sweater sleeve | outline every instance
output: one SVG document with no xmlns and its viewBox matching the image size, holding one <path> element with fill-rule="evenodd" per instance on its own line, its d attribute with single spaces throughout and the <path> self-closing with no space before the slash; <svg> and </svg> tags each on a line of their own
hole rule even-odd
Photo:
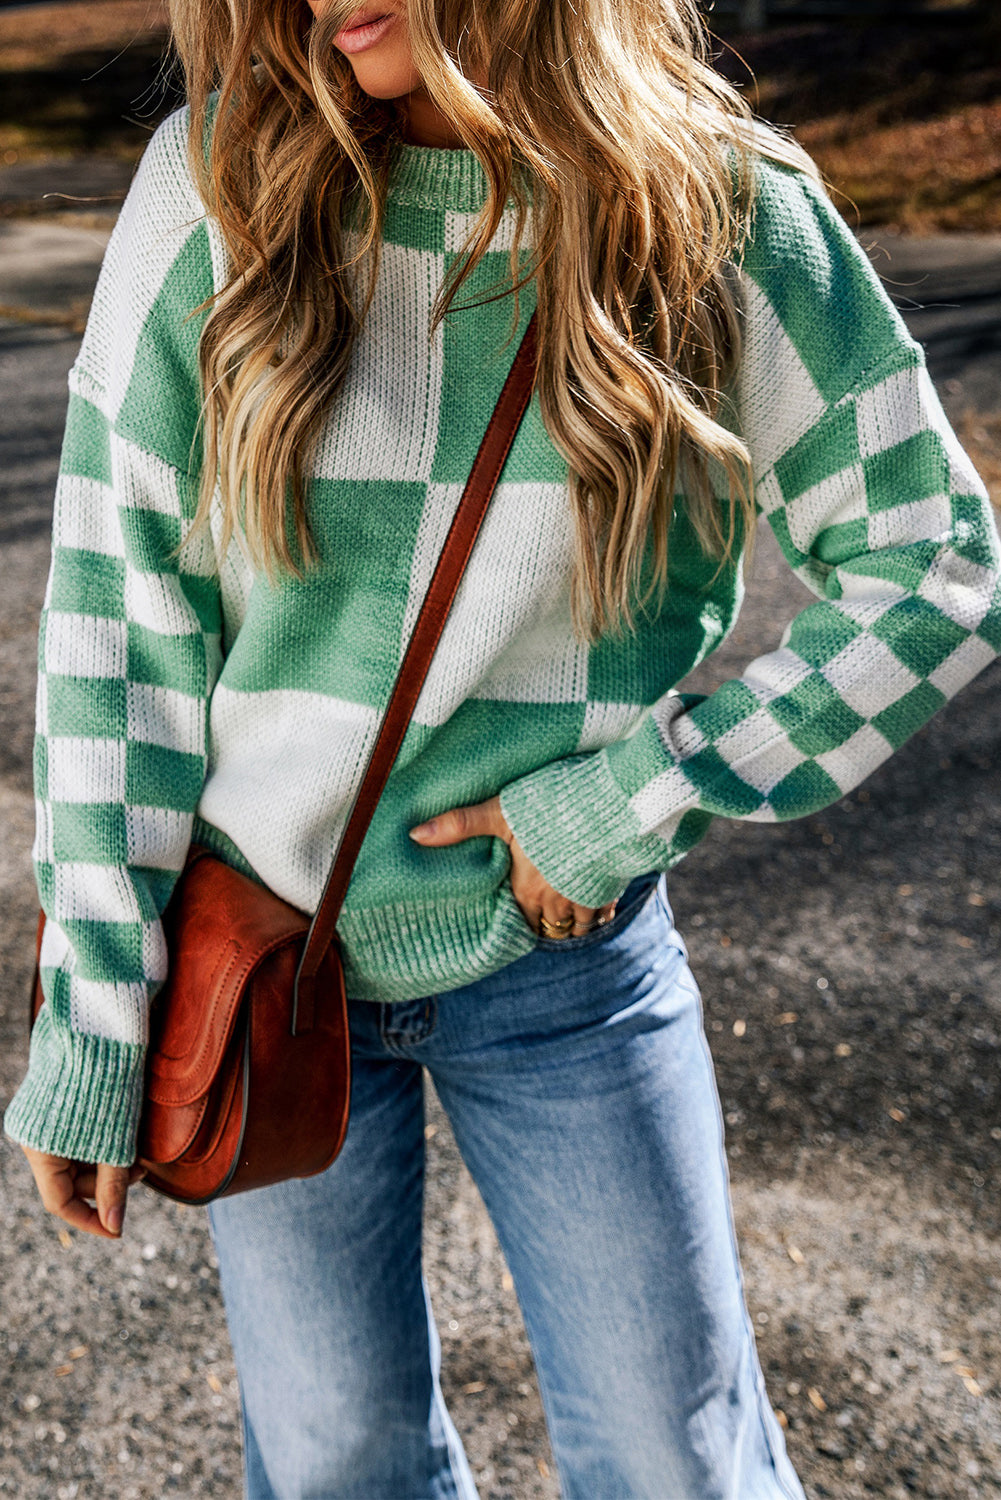
<svg viewBox="0 0 1001 1500">
<path fill-rule="evenodd" d="M 212 291 L 212 261 L 206 226 L 185 163 L 186 116 L 177 114 L 164 124 L 150 142 L 108 247 L 82 346 L 70 377 L 70 400 L 55 501 L 51 566 L 41 619 L 35 751 L 36 829 L 33 858 L 46 924 L 40 967 L 46 1002 L 33 1029 L 28 1072 L 6 1113 L 5 1130 L 15 1140 L 51 1154 L 124 1166 L 134 1160 L 150 1001 L 167 972 L 160 917 L 184 861 L 206 766 L 206 704 L 220 664 L 219 585 L 212 543 L 183 541 L 197 492 L 198 319 L 188 316 Z"/>
<path fill-rule="evenodd" d="M 613 899 L 634 874 L 671 867 L 699 840 L 714 815 L 768 821 L 804 816 L 825 807 L 856 786 L 1001 651 L 1001 549 L 988 497 L 941 409 L 918 346 L 912 341 L 863 254 L 820 189 L 798 173 L 761 164 L 753 236 L 741 265 L 745 328 L 735 406 L 740 430 L 751 452 L 757 501 L 793 570 L 818 598 L 793 620 L 778 649 L 753 661 L 743 674 L 704 698 L 667 693 L 650 708 L 633 734 L 599 751 L 549 764 L 505 788 L 501 807 L 517 839 L 550 884 L 572 900 L 594 907 Z"/>
</svg>

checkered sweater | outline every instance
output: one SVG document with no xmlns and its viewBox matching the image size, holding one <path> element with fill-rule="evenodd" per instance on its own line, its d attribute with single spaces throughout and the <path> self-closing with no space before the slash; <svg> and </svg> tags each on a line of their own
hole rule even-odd
<svg viewBox="0 0 1001 1500">
<path fill-rule="evenodd" d="M 429 307 L 487 192 L 472 152 L 401 146 L 393 166 L 378 294 L 316 451 L 308 502 L 322 564 L 302 582 L 254 576 L 238 543 L 220 556 L 218 534 L 180 548 L 197 493 L 198 307 L 226 278 L 224 247 L 200 206 L 185 161 L 186 116 L 177 114 L 152 139 L 110 244 L 74 371 L 41 633 L 38 703 L 36 873 L 48 923 L 41 964 L 47 1002 L 33 1034 L 29 1071 L 6 1116 L 8 1134 L 43 1151 L 120 1164 L 133 1158 L 150 999 L 168 970 L 160 917 L 193 836 L 306 911 L 314 907 L 434 561 L 535 298 L 529 285 L 509 343 L 510 298 L 454 312 L 428 342 Z M 726 636 L 740 604 L 739 571 L 703 557 L 680 502 L 672 528 L 670 585 L 662 610 L 628 637 L 581 645 L 570 626 L 572 535 L 564 460 L 545 431 L 535 396 L 521 426 L 394 771 L 361 855 L 340 924 L 350 994 L 389 1001 L 462 986 L 526 954 L 535 940 L 510 894 L 506 846 L 483 838 L 444 850 L 417 847 L 406 831 L 439 811 L 501 793 L 503 810 L 520 844 L 555 889 L 588 906 L 610 901 L 636 873 L 671 867 L 699 840 L 714 815 L 772 821 L 812 813 L 852 789 L 1001 649 L 998 539 L 983 489 L 947 424 L 917 349 L 851 237 L 816 186 L 793 172 L 762 163 L 755 233 L 740 265 L 746 334 L 733 411 L 753 458 L 757 499 L 793 569 L 817 595 L 774 649 L 704 700 L 671 689 Z M 512 206 L 461 302 L 473 302 L 508 270 Z"/>
</svg>

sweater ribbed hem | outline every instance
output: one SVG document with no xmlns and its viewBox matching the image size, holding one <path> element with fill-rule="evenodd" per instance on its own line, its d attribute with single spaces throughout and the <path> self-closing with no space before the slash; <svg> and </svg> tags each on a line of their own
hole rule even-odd
<svg viewBox="0 0 1001 1500">
<path fill-rule="evenodd" d="M 536 940 L 506 885 L 469 900 L 410 900 L 405 903 L 356 909 L 348 902 L 339 917 L 337 926 L 349 995 L 354 999 L 382 1002 L 400 1002 L 454 989 L 482 978 L 531 950 Z M 196 816 L 193 839 L 228 864 L 262 884 L 261 878 L 231 839 L 206 821 Z"/>
<path fill-rule="evenodd" d="M 29 1072 L 4 1114 L 4 1131 L 12 1140 L 47 1154 L 84 1162 L 128 1166 L 135 1160 L 145 1057 L 145 1047 L 69 1031 L 53 1022 L 48 1004 L 39 1014 L 31 1035 Z"/>
<path fill-rule="evenodd" d="M 518 843 L 551 886 L 573 902 L 596 909 L 616 899 L 631 878 L 648 870 L 667 868 L 669 854 L 668 845 L 640 834 L 637 820 L 601 752 L 556 761 L 508 785 L 501 794 L 501 809 Z"/>
<path fill-rule="evenodd" d="M 506 886 L 470 901 L 415 901 L 402 905 L 343 911 L 338 923 L 348 994 L 355 999 L 397 1003 L 463 987 L 489 975 L 532 950 L 537 940 Z"/>
</svg>

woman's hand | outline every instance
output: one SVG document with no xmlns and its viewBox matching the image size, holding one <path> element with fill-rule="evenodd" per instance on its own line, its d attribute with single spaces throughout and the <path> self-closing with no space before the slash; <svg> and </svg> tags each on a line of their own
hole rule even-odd
<svg viewBox="0 0 1001 1500">
<path fill-rule="evenodd" d="M 50 1155 L 22 1146 L 32 1171 L 43 1204 L 48 1211 L 80 1230 L 103 1237 L 120 1238 L 125 1211 L 128 1188 L 145 1176 L 145 1169 L 135 1164 L 127 1168 L 102 1164 L 90 1165 Z M 89 1205 L 88 1199 L 96 1200 L 96 1208 Z"/>
<path fill-rule="evenodd" d="M 542 933 L 549 937 L 578 936 L 610 920 L 614 914 L 616 902 L 595 909 L 573 903 L 552 888 L 528 858 L 515 838 L 501 810 L 500 798 L 496 796 L 480 804 L 450 810 L 411 830 L 410 837 L 422 846 L 431 847 L 449 846 L 477 836 L 492 836 L 502 839 L 508 846 L 511 858 L 510 883 L 514 898 L 532 929 L 539 934 L 543 921 L 550 930 Z"/>
</svg>

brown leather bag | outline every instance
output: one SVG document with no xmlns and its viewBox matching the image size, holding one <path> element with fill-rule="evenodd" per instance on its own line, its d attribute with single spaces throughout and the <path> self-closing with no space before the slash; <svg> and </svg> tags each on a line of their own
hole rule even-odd
<svg viewBox="0 0 1001 1500">
<path fill-rule="evenodd" d="M 194 845 L 164 914 L 170 976 L 153 1002 L 137 1160 L 146 1168 L 146 1183 L 168 1196 L 191 1204 L 325 1170 L 337 1156 L 347 1132 L 350 1090 L 350 1046 L 344 976 L 335 927 L 362 842 L 409 723 L 494 488 L 533 390 L 536 364 L 535 317 L 533 313 L 482 442 L 412 634 L 376 742 L 313 920 L 261 885 Z M 45 1000 L 37 965 L 30 1012 L 32 1024 Z M 38 929 L 39 955 L 45 919 L 42 913 Z"/>
</svg>

